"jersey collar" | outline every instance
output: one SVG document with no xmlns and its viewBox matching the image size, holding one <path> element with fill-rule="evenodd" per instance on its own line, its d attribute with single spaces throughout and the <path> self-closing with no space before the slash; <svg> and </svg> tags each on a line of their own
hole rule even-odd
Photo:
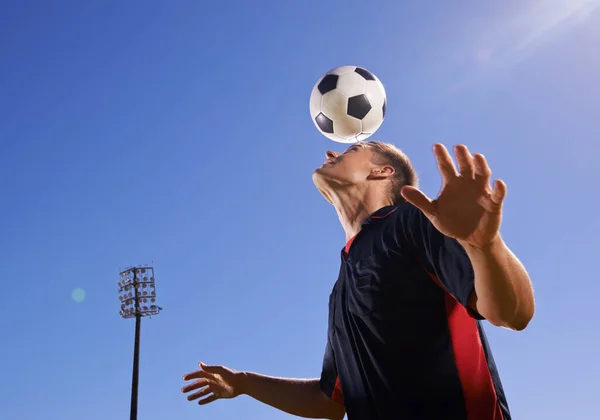
<svg viewBox="0 0 600 420">
<path fill-rule="evenodd" d="M 397 211 L 398 207 L 397 205 L 394 205 L 390 206 L 386 206 L 381 208 L 373 213 L 364 221 L 362 225 L 364 226 L 372 223 L 374 220 L 383 219 L 387 217 Z"/>
</svg>

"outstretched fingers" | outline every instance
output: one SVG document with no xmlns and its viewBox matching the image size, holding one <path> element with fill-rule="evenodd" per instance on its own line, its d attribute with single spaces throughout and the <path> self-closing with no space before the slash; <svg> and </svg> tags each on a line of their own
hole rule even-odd
<svg viewBox="0 0 600 420">
<path fill-rule="evenodd" d="M 206 396 L 212 393 L 212 391 L 209 386 L 206 386 L 199 391 L 194 393 L 187 396 L 188 401 L 193 401 Z"/>
<path fill-rule="evenodd" d="M 454 163 L 450 154 L 444 145 L 440 144 L 435 144 L 433 150 L 434 155 L 436 159 L 439 170 L 444 180 L 446 181 L 456 177 L 457 173 Z"/>
<path fill-rule="evenodd" d="M 199 405 L 203 405 L 213 401 L 218 398 L 213 392 L 210 382 L 213 378 L 212 374 L 204 371 L 197 371 L 192 373 L 191 373 L 184 376 L 184 380 L 198 379 L 198 380 L 182 388 L 182 393 L 189 393 L 197 390 L 199 391 L 187 395 L 187 400 L 192 401 L 200 399 L 198 402 Z"/>
<path fill-rule="evenodd" d="M 185 386 L 182 388 L 182 392 L 185 393 L 190 392 L 208 385 L 208 381 L 205 379 L 201 379 L 199 380 L 194 382 L 190 384 Z"/>
<path fill-rule="evenodd" d="M 501 205 L 502 204 L 507 193 L 507 188 L 505 183 L 501 180 L 496 180 L 494 183 L 493 190 L 491 195 L 491 199 L 493 203 L 497 205 Z"/>
<path fill-rule="evenodd" d="M 214 380 L 213 374 L 202 370 L 201 370 L 190 373 L 183 376 L 183 381 L 188 381 L 196 379 L 196 381 L 183 387 L 182 390 L 183 393 L 187 393 L 198 389 L 207 387 L 209 385 L 209 381 Z M 199 397 L 192 398 L 191 399 L 192 395 L 188 396 L 188 400 L 194 399 Z"/>
<path fill-rule="evenodd" d="M 483 189 L 487 188 L 489 184 L 491 175 L 491 170 L 484 156 L 478 153 L 473 156 L 474 167 L 475 179 L 477 185 Z"/>
<path fill-rule="evenodd" d="M 205 363 L 201 362 L 200 361 L 199 365 L 203 371 L 211 373 L 219 373 L 219 370 L 223 368 L 219 366 L 207 365 Z"/>
<path fill-rule="evenodd" d="M 435 205 L 431 199 L 418 189 L 414 187 L 410 186 L 404 186 L 401 191 L 401 194 L 404 199 L 418 208 L 426 215 L 431 215 L 435 213 Z"/>
<path fill-rule="evenodd" d="M 203 370 L 197 370 L 199 371 L 192 372 L 187 374 L 183 376 L 183 380 L 185 381 L 189 381 L 195 379 L 199 379 L 208 378 L 208 379 L 212 378 L 213 374 Z"/>
<path fill-rule="evenodd" d="M 198 402 L 199 405 L 204 405 L 214 401 L 218 399 L 219 398 L 217 395 L 213 394 L 199 401 Z"/>
<path fill-rule="evenodd" d="M 473 179 L 474 173 L 474 159 L 468 149 L 465 145 L 457 145 L 454 149 L 455 154 L 459 171 L 461 176 L 466 179 Z"/>
</svg>

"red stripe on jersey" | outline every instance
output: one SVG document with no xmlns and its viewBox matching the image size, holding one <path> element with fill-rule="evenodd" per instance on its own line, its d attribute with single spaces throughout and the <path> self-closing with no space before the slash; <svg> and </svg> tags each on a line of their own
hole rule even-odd
<svg viewBox="0 0 600 420">
<path fill-rule="evenodd" d="M 336 380 L 335 386 L 332 392 L 331 399 L 337 403 L 341 405 L 344 405 L 344 401 L 343 394 L 341 388 L 339 377 L 337 377 Z"/>
<path fill-rule="evenodd" d="M 399 208 L 396 207 L 387 213 L 387 214 L 379 216 L 371 216 L 372 219 L 380 219 L 384 218 L 388 216 L 394 212 Z"/>
<path fill-rule="evenodd" d="M 347 259 L 349 254 L 349 251 L 353 242 L 356 237 L 356 235 L 355 235 L 347 241 L 345 248 L 344 253 L 345 258 Z"/>
<path fill-rule="evenodd" d="M 503 420 L 503 415 L 498 400 L 481 341 L 476 320 L 469 315 L 467 310 L 449 293 L 445 289 L 437 277 L 431 273 L 427 272 L 436 284 L 444 290 L 447 316 L 455 362 L 463 391 L 468 420 Z"/>
</svg>

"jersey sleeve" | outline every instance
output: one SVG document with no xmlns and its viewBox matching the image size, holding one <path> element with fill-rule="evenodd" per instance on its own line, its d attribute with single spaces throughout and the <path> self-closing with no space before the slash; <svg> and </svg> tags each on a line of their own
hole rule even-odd
<svg viewBox="0 0 600 420">
<path fill-rule="evenodd" d="M 343 405 L 343 399 L 340 387 L 336 365 L 333 350 L 328 339 L 324 355 L 321 375 L 320 380 L 320 386 L 323 393 L 333 400 Z"/>
<path fill-rule="evenodd" d="M 400 212 L 399 230 L 400 239 L 413 249 L 414 253 L 425 270 L 449 293 L 463 306 L 468 310 L 470 315 L 477 319 L 484 319 L 468 306 L 468 302 L 474 291 L 474 271 L 470 260 L 466 252 L 457 240 L 446 236 L 436 229 L 426 216 L 418 208 L 406 202 Z"/>
</svg>

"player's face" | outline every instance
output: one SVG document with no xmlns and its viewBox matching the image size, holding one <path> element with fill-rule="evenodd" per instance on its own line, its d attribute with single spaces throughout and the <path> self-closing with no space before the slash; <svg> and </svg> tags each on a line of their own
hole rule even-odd
<svg viewBox="0 0 600 420">
<path fill-rule="evenodd" d="M 322 166 L 315 171 L 314 176 L 323 180 L 333 182 L 340 184 L 355 184 L 362 181 L 366 181 L 375 166 L 372 162 L 372 152 L 370 148 L 353 145 L 344 152 L 340 153 L 331 151 L 326 151 L 326 159 Z"/>
</svg>

